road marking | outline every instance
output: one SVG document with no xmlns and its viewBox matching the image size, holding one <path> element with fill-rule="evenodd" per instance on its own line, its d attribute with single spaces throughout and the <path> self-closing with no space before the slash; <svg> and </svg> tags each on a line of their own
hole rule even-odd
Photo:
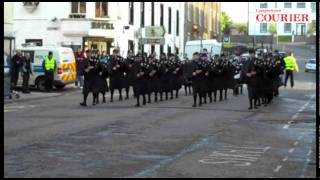
<svg viewBox="0 0 320 180">
<path fill-rule="evenodd" d="M 275 170 L 274 168 L 274 172 L 279 172 L 279 171 L 282 167 L 282 165 L 278 165 L 276 168 Z"/>
<path fill-rule="evenodd" d="M 293 115 L 291 119 L 294 120 L 298 117 L 299 113 L 295 113 L 297 114 Z"/>
<path fill-rule="evenodd" d="M 244 167 L 249 166 L 254 162 L 255 162 L 261 157 L 264 152 L 270 149 L 270 146 L 268 146 L 263 148 L 255 147 L 249 147 L 229 146 L 224 146 L 221 150 L 212 152 L 212 153 L 197 161 L 204 164 L 230 164 L 234 166 L 239 166 Z"/>
<path fill-rule="evenodd" d="M 307 155 L 307 158 L 304 164 L 304 167 L 300 176 L 300 178 L 304 178 L 304 175 L 306 170 L 308 166 L 308 164 L 311 160 L 309 158 L 310 154 L 311 156 L 312 151 L 311 147 L 309 147 L 309 151 Z"/>
<path fill-rule="evenodd" d="M 287 152 L 291 153 L 296 149 L 294 148 L 292 148 Z"/>
<path fill-rule="evenodd" d="M 281 160 L 284 162 L 288 160 L 288 156 L 287 156 Z"/>
<path fill-rule="evenodd" d="M 295 141 L 294 146 L 298 145 L 299 142 L 297 141 Z"/>
<path fill-rule="evenodd" d="M 231 148 L 247 149 L 266 149 L 264 148 L 250 147 L 245 147 L 247 146 L 242 147 L 238 146 L 223 146 L 226 148 L 230 147 Z"/>
<path fill-rule="evenodd" d="M 34 105 L 8 105 L 10 106 L 5 106 L 4 108 L 4 112 L 12 112 L 17 111 L 28 108 L 33 108 L 37 106 Z"/>
<path fill-rule="evenodd" d="M 287 124 L 283 126 L 283 129 L 288 129 L 289 127 L 289 125 Z"/>
<path fill-rule="evenodd" d="M 297 139 L 297 140 L 301 140 L 303 136 L 301 134 Z"/>
<path fill-rule="evenodd" d="M 268 147 L 265 147 L 263 151 L 265 152 L 270 149 L 270 146 L 266 146 Z"/>
</svg>

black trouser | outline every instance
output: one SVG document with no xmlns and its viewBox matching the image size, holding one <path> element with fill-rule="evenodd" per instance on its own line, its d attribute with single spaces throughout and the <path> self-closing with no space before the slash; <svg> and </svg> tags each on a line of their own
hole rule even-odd
<svg viewBox="0 0 320 180">
<path fill-rule="evenodd" d="M 11 78 L 11 90 L 16 90 L 16 88 L 19 76 L 19 71 L 14 71 L 13 73 L 12 71 Z"/>
<path fill-rule="evenodd" d="M 23 92 L 25 92 L 29 91 L 29 82 L 30 74 L 28 73 L 23 73 Z"/>
<path fill-rule="evenodd" d="M 45 71 L 45 79 L 46 79 L 45 83 L 46 89 L 47 91 L 51 91 L 53 87 L 54 73 L 53 71 Z"/>
<path fill-rule="evenodd" d="M 288 85 L 287 84 L 287 81 L 290 76 L 291 87 L 295 86 L 294 85 L 294 80 L 293 71 L 291 70 L 286 70 L 285 81 L 285 85 L 284 86 Z"/>
</svg>

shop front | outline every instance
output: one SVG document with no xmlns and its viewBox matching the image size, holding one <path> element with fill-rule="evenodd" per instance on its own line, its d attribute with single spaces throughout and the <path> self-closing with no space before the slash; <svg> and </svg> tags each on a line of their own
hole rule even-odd
<svg viewBox="0 0 320 180">
<path fill-rule="evenodd" d="M 114 49 L 114 37 L 116 32 L 115 32 L 113 24 L 108 21 L 92 21 L 91 24 L 91 28 L 89 31 L 87 36 L 83 37 L 83 50 L 90 50 L 103 52 L 104 51 L 108 53 L 106 54 L 111 54 L 113 47 Z"/>
<path fill-rule="evenodd" d="M 82 46 L 84 51 L 89 50 L 98 51 L 102 52 L 104 51 L 108 53 L 106 54 L 110 54 L 112 47 L 113 49 L 113 44 L 114 40 L 113 38 L 109 38 L 101 37 L 95 36 L 97 37 L 91 36 L 85 36 L 87 37 L 83 37 L 83 44 Z"/>
</svg>

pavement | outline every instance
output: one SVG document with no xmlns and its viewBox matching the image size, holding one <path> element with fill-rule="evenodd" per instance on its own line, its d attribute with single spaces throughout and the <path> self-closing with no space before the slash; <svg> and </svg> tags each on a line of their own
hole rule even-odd
<svg viewBox="0 0 320 180">
<path fill-rule="evenodd" d="M 129 100 L 117 101 L 117 95 L 113 103 L 108 102 L 94 106 L 80 107 L 79 103 L 82 99 L 81 90 L 68 86 L 64 92 L 50 98 L 41 98 L 11 103 L 5 103 L 4 122 L 4 177 L 121 177 L 224 177 L 262 177 L 269 178 L 316 177 L 316 171 L 316 96 L 316 73 L 305 73 L 303 68 L 305 60 L 316 54 L 314 50 L 290 45 L 287 49 L 294 50 L 299 63 L 301 71 L 295 74 L 295 88 L 281 88 L 279 97 L 274 100 L 271 105 L 254 110 L 248 110 L 248 104 L 246 87 L 243 94 L 236 97 L 229 92 L 228 99 L 224 101 L 204 104 L 202 107 L 192 108 L 192 96 L 185 96 L 181 89 L 179 99 L 171 100 L 148 104 L 139 108 L 133 107 L 136 101 L 131 96 Z M 93 101 L 89 96 L 88 102 Z"/>
</svg>

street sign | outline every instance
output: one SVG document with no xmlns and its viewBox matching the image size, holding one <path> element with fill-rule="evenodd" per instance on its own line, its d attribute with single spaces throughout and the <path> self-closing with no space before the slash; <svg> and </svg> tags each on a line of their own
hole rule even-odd
<svg viewBox="0 0 320 180">
<path fill-rule="evenodd" d="M 144 33 L 145 31 L 144 35 L 146 35 L 143 37 L 148 38 L 159 38 L 164 37 L 165 31 L 163 26 L 146 26 L 144 29 Z"/>
<path fill-rule="evenodd" d="M 162 45 L 165 44 L 165 39 L 163 38 L 142 38 L 141 40 L 141 44 L 158 44 Z"/>
</svg>

